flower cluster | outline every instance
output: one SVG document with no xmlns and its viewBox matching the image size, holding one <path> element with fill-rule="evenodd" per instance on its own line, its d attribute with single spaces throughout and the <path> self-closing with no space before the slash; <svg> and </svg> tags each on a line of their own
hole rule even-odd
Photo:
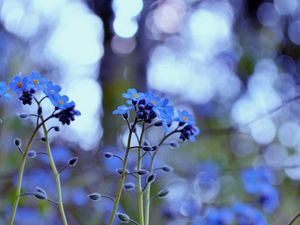
<svg viewBox="0 0 300 225">
<path fill-rule="evenodd" d="M 7 92 L 10 88 L 15 94 L 19 95 L 19 100 L 25 105 L 31 105 L 34 100 L 39 101 L 35 98 L 35 94 L 40 91 L 46 95 L 43 99 L 48 98 L 54 107 L 55 110 L 52 117 L 58 118 L 61 123 L 69 125 L 73 121 L 75 120 L 75 117 L 81 115 L 79 111 L 75 109 L 75 105 L 74 101 L 70 101 L 68 97 L 60 94 L 61 88 L 59 85 L 54 84 L 41 75 L 37 72 L 32 72 L 31 74 L 26 76 L 22 76 L 18 75 L 14 76 L 9 84 L 9 87 L 3 82 L 0 83 L 0 96 L 6 98 L 9 96 Z"/>
<path fill-rule="evenodd" d="M 160 98 L 156 96 L 151 93 L 145 93 L 139 92 L 135 89 L 132 88 L 122 95 L 123 98 L 127 99 L 127 105 L 120 105 L 117 109 L 113 111 L 113 114 L 118 114 L 122 115 L 126 120 L 129 116 L 130 112 L 134 112 L 137 120 L 148 124 L 152 124 L 156 126 L 163 126 L 166 132 L 169 131 L 171 126 L 176 123 L 177 127 L 176 132 L 180 133 L 179 139 L 183 141 L 194 141 L 196 136 L 199 134 L 199 130 L 196 126 L 195 120 L 192 115 L 185 111 L 179 111 L 178 110 L 176 114 L 173 107 L 169 105 L 169 100 L 165 98 Z"/>
<path fill-rule="evenodd" d="M 262 167 L 255 169 L 246 169 L 242 171 L 241 175 L 243 182 L 245 191 L 252 196 L 256 198 L 257 202 L 262 208 L 266 213 L 270 213 L 274 211 L 279 205 L 279 194 L 277 190 L 273 187 L 272 182 L 273 180 L 274 182 L 274 177 L 270 170 L 266 168 Z"/>
</svg>

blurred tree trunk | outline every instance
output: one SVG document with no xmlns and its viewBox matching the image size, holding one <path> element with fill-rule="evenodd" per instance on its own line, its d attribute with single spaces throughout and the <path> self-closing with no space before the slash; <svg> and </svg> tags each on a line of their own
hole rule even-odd
<svg viewBox="0 0 300 225">
<path fill-rule="evenodd" d="M 87 2 L 93 12 L 100 17 L 103 23 L 104 33 L 104 39 L 103 43 L 104 49 L 104 55 L 101 59 L 98 79 L 103 91 L 103 112 L 102 123 L 104 131 L 102 145 L 115 145 L 115 130 L 120 131 L 120 120 L 111 120 L 109 115 L 111 114 L 112 110 L 118 106 L 116 105 L 124 104 L 120 98 L 121 94 L 122 93 L 127 90 L 127 88 L 132 87 L 144 91 L 147 87 L 147 65 L 149 48 L 147 48 L 147 38 L 144 33 L 145 15 L 147 15 L 148 6 L 143 8 L 139 22 L 139 30 L 136 36 L 137 45 L 135 50 L 130 54 L 121 56 L 114 53 L 111 47 L 111 41 L 114 35 L 113 26 L 114 13 L 112 7 L 112 0 L 91 0 Z"/>
</svg>

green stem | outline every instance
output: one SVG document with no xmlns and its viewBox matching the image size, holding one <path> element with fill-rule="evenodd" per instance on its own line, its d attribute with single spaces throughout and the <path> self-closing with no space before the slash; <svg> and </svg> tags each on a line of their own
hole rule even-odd
<svg viewBox="0 0 300 225">
<path fill-rule="evenodd" d="M 297 222 L 296 221 L 300 216 L 300 212 L 298 212 L 292 219 L 288 224 L 289 225 L 291 225 L 295 223 L 293 222 Z"/>
<path fill-rule="evenodd" d="M 141 185 L 141 176 L 138 175 L 137 177 L 137 181 L 138 201 L 139 219 L 139 223 L 140 225 L 144 225 L 144 213 L 143 196 L 143 191 Z M 145 125 L 143 122 L 141 134 L 139 139 L 138 154 L 138 161 L 137 170 L 139 171 L 141 168 L 141 163 L 142 159 L 141 148 L 143 137 L 145 129 Z"/>
<path fill-rule="evenodd" d="M 150 212 L 151 196 L 151 183 L 149 183 L 146 188 L 145 193 L 145 225 L 149 225 Z M 155 159 L 159 149 L 157 149 L 154 153 L 152 157 L 151 158 L 149 171 L 150 175 L 153 171 L 153 167 Z M 166 139 L 172 135 L 177 132 L 177 129 L 163 137 L 158 146 L 159 147 L 163 144 Z"/>
<path fill-rule="evenodd" d="M 27 155 L 33 141 L 36 134 L 41 126 L 42 125 L 40 125 L 36 127 L 27 144 L 23 154 L 22 156 L 21 163 L 19 170 L 18 180 L 17 185 L 16 194 L 15 192 L 15 197 L 12 210 L 9 221 L 9 225 L 13 225 L 16 212 L 18 207 L 20 196 L 22 184 L 23 175 L 26 162 Z"/>
<path fill-rule="evenodd" d="M 51 149 L 49 142 L 48 133 L 46 126 L 43 120 L 43 118 L 41 115 L 42 124 L 45 137 L 45 143 L 48 155 L 48 158 L 54 175 L 56 184 L 57 194 L 57 200 L 60 214 L 63 225 L 68 225 L 64 210 L 62 197 L 61 188 L 60 176 L 58 172 L 54 161 L 52 156 Z"/>
<path fill-rule="evenodd" d="M 127 161 L 130 149 L 131 141 L 132 136 L 133 132 L 136 122 L 135 120 L 135 122 L 132 127 L 131 129 L 129 125 L 129 133 L 125 155 L 123 162 L 121 178 L 119 184 L 116 197 L 115 198 L 113 209 L 109 220 L 109 225 L 112 225 L 114 221 L 115 215 L 116 214 L 120 199 L 122 192 L 124 182 L 126 174 L 125 173 L 126 168 L 127 164 Z"/>
</svg>

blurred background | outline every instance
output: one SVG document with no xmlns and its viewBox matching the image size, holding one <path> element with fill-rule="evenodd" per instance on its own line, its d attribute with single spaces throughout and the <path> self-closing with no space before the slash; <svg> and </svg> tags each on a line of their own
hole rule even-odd
<svg viewBox="0 0 300 225">
<path fill-rule="evenodd" d="M 151 91 L 161 96 L 168 97 L 176 108 L 188 110 L 196 117 L 201 133 L 196 142 L 183 145 L 180 149 L 166 149 L 161 152 L 156 166 L 167 164 L 174 167 L 174 174 L 160 174 L 159 182 L 154 186 L 154 192 L 166 186 L 172 191 L 165 200 L 153 200 L 152 225 L 201 224 L 201 220 L 207 216 L 209 207 L 230 207 L 233 202 L 252 202 L 244 190 L 240 174 L 243 168 L 264 166 L 274 173 L 272 184 L 279 192 L 279 205 L 270 213 L 262 212 L 271 225 L 285 224 L 300 208 L 300 127 L 299 120 L 300 106 L 299 102 L 300 60 L 300 0 L 159 0 L 155 1 L 131 0 L 0 0 L 0 79 L 8 82 L 17 73 L 27 74 L 35 70 L 62 86 L 64 93 L 74 100 L 82 114 L 70 127 L 63 127 L 61 132 L 52 135 L 53 152 L 59 168 L 63 167 L 72 156 L 79 156 L 78 166 L 62 173 L 63 192 L 66 211 L 71 225 L 105 224 L 113 203 L 104 199 L 95 203 L 87 200 L 87 193 L 97 192 L 114 196 L 118 178 L 114 170 L 122 165 L 116 160 L 108 160 L 103 157 L 105 150 L 124 155 L 123 139 L 126 126 L 121 118 L 113 116 L 111 112 L 125 101 L 119 96 L 130 87 L 143 91 Z M 32 110 L 13 100 L 1 104 L 0 113 L 3 121 L 0 132 L 1 145 L 0 154 L 0 224 L 6 224 L 10 212 L 15 189 L 20 156 L 12 141 L 19 136 L 25 143 L 34 125 L 30 120 L 21 121 L 16 114 Z M 47 225 L 60 224 L 56 206 L 30 197 L 25 197 L 21 200 L 16 219 L 16 225 Z M 49 196 L 55 199 L 55 185 L 51 170 L 44 156 L 27 160 L 23 191 L 28 192 L 39 186 L 47 190 Z M 137 205 L 125 202 L 135 197 L 134 192 L 125 193 L 121 207 L 130 215 L 134 217 Z M 38 141 L 32 146 L 33 150 L 43 151 L 43 146 Z"/>
</svg>

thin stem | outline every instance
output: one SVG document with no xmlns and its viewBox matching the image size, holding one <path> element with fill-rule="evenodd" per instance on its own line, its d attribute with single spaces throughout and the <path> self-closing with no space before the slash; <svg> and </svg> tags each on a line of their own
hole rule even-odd
<svg viewBox="0 0 300 225">
<path fill-rule="evenodd" d="M 295 223 L 293 222 L 297 222 L 296 221 L 300 216 L 300 212 L 298 212 L 287 225 L 291 225 Z"/>
<path fill-rule="evenodd" d="M 129 125 L 129 133 L 125 155 L 123 162 L 121 178 L 119 184 L 116 197 L 115 198 L 113 209 L 109 220 L 109 225 L 112 225 L 114 221 L 115 216 L 119 203 L 122 192 L 124 181 L 126 176 L 125 171 L 126 171 L 127 161 L 130 149 L 132 135 L 133 131 L 135 128 L 136 120 L 131 128 Z"/>
<path fill-rule="evenodd" d="M 137 179 L 138 179 L 137 182 L 138 202 L 139 217 L 139 221 L 140 225 L 144 225 L 144 213 L 143 196 L 143 191 L 141 185 L 141 176 L 138 176 Z M 141 147 L 144 134 L 145 130 L 145 123 L 143 123 L 142 128 L 141 134 L 139 139 L 138 154 L 138 162 L 137 169 L 138 171 L 141 170 L 142 154 L 142 152 Z"/>
<path fill-rule="evenodd" d="M 64 210 L 62 197 L 61 190 L 60 176 L 59 172 L 58 172 L 54 161 L 52 156 L 50 144 L 49 143 L 48 132 L 45 124 L 44 123 L 42 115 L 41 117 L 42 122 L 43 126 L 43 129 L 45 137 L 45 143 L 47 151 L 50 164 L 55 178 L 57 193 L 57 197 L 59 210 L 63 225 L 68 225 Z"/>
<path fill-rule="evenodd" d="M 144 188 L 146 188 L 145 191 L 145 225 L 149 225 L 150 212 L 151 194 L 151 183 Z M 152 157 L 151 158 L 149 171 L 150 175 L 153 171 L 153 169 L 154 161 L 159 149 L 157 149 L 154 153 Z M 158 148 L 172 135 L 178 131 L 176 128 L 175 130 L 164 136 L 160 142 L 158 146 Z"/>
<path fill-rule="evenodd" d="M 23 154 L 22 155 L 21 164 L 19 170 L 18 180 L 17 185 L 14 202 L 13 205 L 12 210 L 9 221 L 9 225 L 13 225 L 14 221 L 19 202 L 21 190 L 22 184 L 23 175 L 26 162 L 27 155 L 33 141 L 40 127 L 41 126 L 37 126 L 33 132 L 27 144 Z"/>
</svg>

